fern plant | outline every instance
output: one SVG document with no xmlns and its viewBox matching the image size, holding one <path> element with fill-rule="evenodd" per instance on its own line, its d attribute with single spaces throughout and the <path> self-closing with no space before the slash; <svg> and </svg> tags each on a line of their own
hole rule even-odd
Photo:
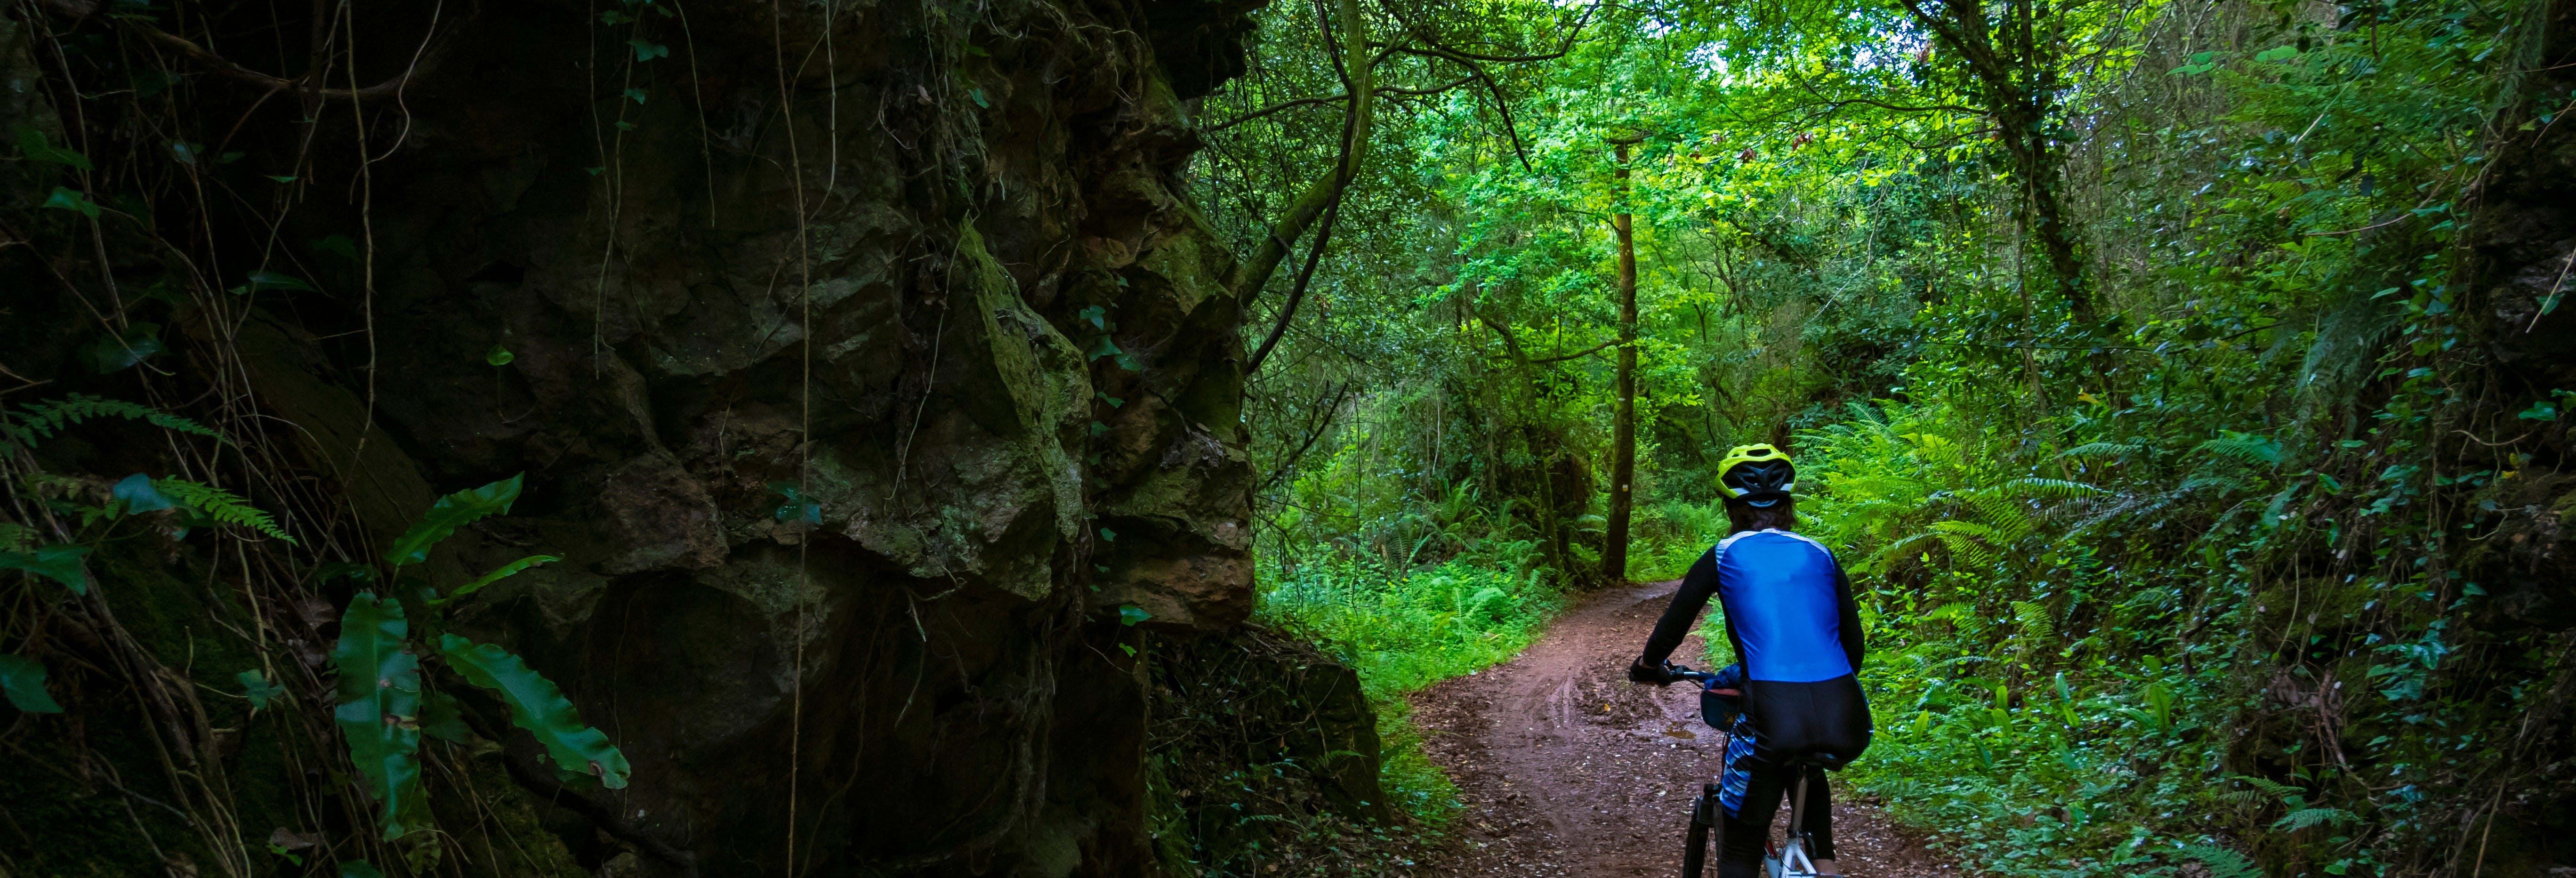
<svg viewBox="0 0 2576 878">
<path fill-rule="evenodd" d="M 340 679 L 335 720 L 346 738 L 351 759 L 379 807 L 384 837 L 390 840 L 425 827 L 429 820 L 419 753 L 423 733 L 455 742 L 468 740 L 453 696 L 423 687 L 420 659 L 432 656 L 467 683 L 489 692 L 506 704 L 514 724 L 536 738 L 565 780 L 589 780 L 613 789 L 625 787 L 631 766 L 601 730 L 581 724 L 577 710 L 556 684 L 501 647 L 442 632 L 425 648 L 414 640 L 411 621 L 400 598 L 362 591 L 352 598 L 342 617 L 342 632 L 331 657 Z M 442 597 L 427 583 L 401 574 L 404 567 L 425 562 L 431 550 L 461 527 L 488 516 L 505 514 L 521 492 L 522 476 L 443 496 L 387 550 L 382 571 L 361 567 L 334 568 L 365 582 L 387 579 L 416 597 L 428 612 L 421 620 L 436 627 L 446 607 L 501 578 L 559 558 L 545 554 L 520 559 L 478 578 Z"/>
<path fill-rule="evenodd" d="M 2204 864 L 2208 869 L 2212 878 L 2263 878 L 2263 872 L 2244 854 L 2214 845 L 2187 845 L 2182 849 L 2185 855 Z"/>
<path fill-rule="evenodd" d="M 206 436 L 223 441 L 222 433 L 196 422 L 143 404 L 74 393 L 60 399 L 40 401 L 21 405 L 16 412 L 0 411 L 0 441 L 14 447 L 32 449 L 41 441 L 51 439 L 63 429 L 90 419 L 112 417 L 142 421 L 177 432 Z"/>
<path fill-rule="evenodd" d="M 269 513 L 254 506 L 246 499 L 220 488 L 194 481 L 167 478 L 151 480 L 151 486 L 178 503 L 194 511 L 211 523 L 243 527 L 294 545 L 296 540 L 283 530 Z"/>
</svg>

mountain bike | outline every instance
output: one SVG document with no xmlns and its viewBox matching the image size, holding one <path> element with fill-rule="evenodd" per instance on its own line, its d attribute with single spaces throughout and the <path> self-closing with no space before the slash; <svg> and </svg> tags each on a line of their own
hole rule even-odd
<svg viewBox="0 0 2576 878">
<path fill-rule="evenodd" d="M 1766 840 L 1765 873 L 1772 878 L 1816 878 L 1817 870 L 1807 850 L 1813 845 L 1804 829 L 1809 764 L 1802 759 L 1791 766 L 1795 779 L 1790 795 L 1790 829 L 1785 843 L 1775 844 Z M 1721 789 L 1718 783 L 1704 783 L 1693 803 L 1687 832 L 1682 878 L 1702 878 L 1711 845 L 1722 846 L 1722 814 Z M 1742 697 L 1739 690 L 1718 688 L 1718 675 L 1668 663 L 1666 667 L 1678 678 L 1690 680 L 1701 686 L 1702 718 L 1710 727 L 1729 732 L 1739 708 L 1730 700 Z"/>
</svg>

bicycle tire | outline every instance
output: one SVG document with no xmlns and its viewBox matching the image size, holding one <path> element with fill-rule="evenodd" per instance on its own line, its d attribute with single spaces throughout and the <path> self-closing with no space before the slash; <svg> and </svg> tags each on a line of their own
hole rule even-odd
<svg viewBox="0 0 2576 878">
<path fill-rule="evenodd" d="M 1719 789 L 1715 784 L 1704 784 L 1700 796 L 1694 800 L 1686 834 L 1686 847 L 1683 861 L 1682 878 L 1702 878 L 1711 841 L 1710 837 L 1717 821 Z"/>
<path fill-rule="evenodd" d="M 1682 878 L 1702 878 L 1707 853 L 1709 828 L 1693 820 L 1689 826 L 1682 870 Z"/>
</svg>

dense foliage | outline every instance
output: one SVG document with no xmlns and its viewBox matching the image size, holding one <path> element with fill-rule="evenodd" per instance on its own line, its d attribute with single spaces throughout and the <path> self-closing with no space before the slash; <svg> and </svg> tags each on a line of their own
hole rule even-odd
<svg viewBox="0 0 2576 878">
<path fill-rule="evenodd" d="M 1670 577 L 1721 531 L 1707 467 L 1736 442 L 1783 442 L 1807 473 L 1806 529 L 1834 546 L 1867 591 L 1880 741 L 1854 777 L 1985 872 L 2112 875 L 2183 867 L 2304 874 L 2533 874 L 2562 855 L 2548 838 L 2569 802 L 2567 596 L 2554 571 L 2567 388 L 2516 334 L 2548 333 L 2564 280 L 2506 281 L 2508 243 L 2551 240 L 2500 186 L 2550 191 L 2499 162 L 2538 162 L 2563 104 L 2561 16 L 2545 3 L 2422 2 L 2311 6 L 2231 2 L 1866 4 L 1810 1 L 1749 8 L 1683 4 L 1589 9 L 1491 3 L 1447 58 L 1383 58 L 1374 138 L 1307 298 L 1254 387 L 1267 610 L 1340 642 L 1387 694 L 1502 658 L 1557 592 L 1598 581 L 1620 341 L 1614 215 L 1635 216 L 1642 471 L 1629 579 Z M 1344 116 L 1323 100 L 1340 86 L 1310 7 L 1268 11 L 1249 82 L 1208 102 L 1216 147 L 1201 168 L 1216 217 L 1248 240 L 1264 233 L 1258 199 L 1312 173 Z M 1438 30 L 1390 5 L 1369 23 L 1387 33 Z"/>
</svg>

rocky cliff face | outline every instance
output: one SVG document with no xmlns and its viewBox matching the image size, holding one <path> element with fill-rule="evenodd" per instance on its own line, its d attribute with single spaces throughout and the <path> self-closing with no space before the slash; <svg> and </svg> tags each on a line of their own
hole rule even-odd
<svg viewBox="0 0 2576 878">
<path fill-rule="evenodd" d="M 1220 283 L 1232 259 L 1192 210 L 1174 175 L 1193 150 L 1191 100 L 1238 71 L 1247 5 L 1214 2 L 628 3 L 431 4 L 314 24 L 304 8 L 225 13 L 209 33 L 283 16 L 278 32 L 356 45 L 357 69 L 331 73 L 356 89 L 413 70 L 397 89 L 352 101 L 266 88 L 165 51 L 205 130 L 175 136 L 225 160 L 179 169 L 230 198 L 154 196 L 159 228 L 107 232 L 109 274 L 180 288 L 166 319 L 172 378 L 80 373 L 69 326 L 105 292 L 85 279 L 58 284 L 25 248 L 4 269 L 24 348 L 5 365 L 72 388 L 238 386 L 301 471 L 356 522 L 347 549 L 376 548 L 440 494 L 526 472 L 527 492 L 512 514 L 468 529 L 430 567 L 441 578 L 545 551 L 566 559 L 503 581 L 460 611 L 455 630 L 522 652 L 623 748 L 635 768 L 627 790 L 563 790 L 497 704 L 466 699 L 472 724 L 509 750 L 459 761 L 497 767 L 515 781 L 517 804 L 440 803 L 441 826 L 512 874 L 578 866 L 634 874 L 1139 874 L 1154 869 L 1142 788 L 1147 696 L 1132 620 L 1173 633 L 1228 629 L 1251 611 L 1240 301 Z M 83 45 L 161 46 L 80 3 L 20 4 L 13 59 L 48 87 L 20 88 L 7 127 L 35 127 L 62 143 L 163 145 L 65 105 L 66 78 L 139 75 Z M 258 48 L 243 37 L 225 63 L 291 69 L 310 47 Z M 56 222 L 31 175 L 8 195 L 19 225 Z M 308 279 L 314 290 L 232 285 L 259 266 Z M 515 813 L 556 831 L 499 843 Z M 327 638 L 327 613 L 286 631 Z"/>
</svg>

